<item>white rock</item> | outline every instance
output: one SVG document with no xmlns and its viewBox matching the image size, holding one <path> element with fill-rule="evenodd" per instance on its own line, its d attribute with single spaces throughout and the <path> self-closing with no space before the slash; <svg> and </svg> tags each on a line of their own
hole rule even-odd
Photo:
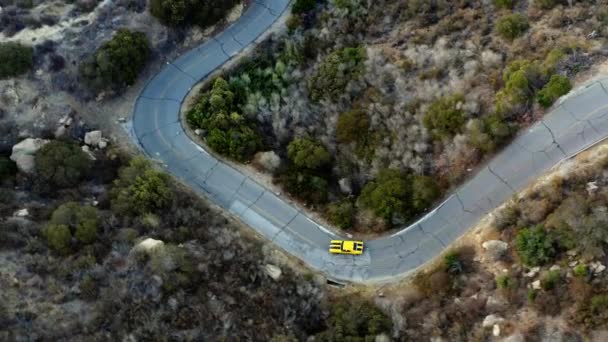
<svg viewBox="0 0 608 342">
<path fill-rule="evenodd" d="M 264 267 L 264 270 L 272 279 L 277 280 L 281 277 L 282 272 L 280 268 L 274 265 L 270 264 L 266 264 Z"/>
<path fill-rule="evenodd" d="M 84 139 L 85 144 L 94 147 L 98 146 L 100 141 L 102 140 L 102 132 L 99 130 L 94 130 L 96 131 L 91 131 L 86 133 Z"/>
<path fill-rule="evenodd" d="M 200 136 L 202 135 L 203 131 L 200 129 L 195 129 L 194 131 L 195 135 Z"/>
<path fill-rule="evenodd" d="M 27 208 L 23 208 L 25 209 L 20 209 L 16 211 L 13 215 L 13 216 L 18 217 L 25 217 L 29 215 L 29 212 Z"/>
<path fill-rule="evenodd" d="M 94 155 L 90 149 L 89 146 L 85 145 L 81 146 L 82 151 L 86 153 L 89 157 L 92 160 L 96 160 L 96 159 Z"/>
<path fill-rule="evenodd" d="M 496 323 L 493 327 L 492 333 L 494 334 L 492 335 L 496 337 L 500 336 L 501 331 L 500 330 L 500 326 L 497 324 Z"/>
<path fill-rule="evenodd" d="M 556 265 L 552 265 L 549 270 L 552 271 L 557 271 L 561 270 L 560 266 Z"/>
<path fill-rule="evenodd" d="M 350 194 L 353 192 L 352 187 L 351 180 L 348 178 L 341 178 L 339 181 L 339 186 L 342 193 L 346 194 Z"/>
<path fill-rule="evenodd" d="M 132 251 L 139 252 L 149 253 L 156 250 L 164 248 L 164 243 L 163 241 L 150 238 L 146 238 L 133 247 Z"/>
<path fill-rule="evenodd" d="M 380 334 L 375 336 L 374 342 L 390 342 L 391 340 L 391 339 L 388 335 L 384 334 Z"/>
<path fill-rule="evenodd" d="M 107 147 L 108 143 L 106 139 L 103 139 L 99 142 L 98 147 L 101 149 L 103 149 Z"/>
<path fill-rule="evenodd" d="M 606 266 L 600 263 L 598 263 L 595 268 L 594 273 L 602 273 L 606 268 Z"/>
<path fill-rule="evenodd" d="M 25 173 L 32 173 L 35 169 L 35 154 L 42 146 L 46 145 L 50 141 L 36 138 L 29 138 L 20 142 L 12 147 L 12 153 L 10 157 L 16 164 L 19 170 Z"/>
<path fill-rule="evenodd" d="M 518 332 L 502 340 L 502 342 L 524 342 L 525 340 L 524 336 L 520 333 Z"/>
<path fill-rule="evenodd" d="M 578 260 L 574 260 L 574 261 L 569 262 L 569 267 L 574 267 L 578 264 Z"/>
<path fill-rule="evenodd" d="M 595 182 L 590 182 L 586 184 L 586 189 L 588 193 L 588 194 L 592 194 L 596 192 L 597 191 L 599 187 L 597 186 L 597 182 L 593 181 Z"/>
<path fill-rule="evenodd" d="M 542 289 L 541 288 L 541 281 L 539 280 L 537 280 L 531 283 L 533 289 L 538 290 Z"/>
<path fill-rule="evenodd" d="M 508 248 L 508 243 L 498 240 L 489 240 L 484 242 L 483 242 L 482 246 L 485 250 L 487 256 L 491 259 L 495 261 L 500 259 L 504 255 Z"/>
<path fill-rule="evenodd" d="M 66 127 L 63 125 L 62 125 L 58 127 L 54 133 L 54 137 L 57 138 L 62 137 L 66 132 Z"/>
<path fill-rule="evenodd" d="M 501 323 L 505 320 L 503 318 L 493 314 L 489 314 L 491 315 L 486 316 L 483 321 L 481 326 L 485 328 L 493 326 L 499 323 Z"/>
<path fill-rule="evenodd" d="M 540 267 L 534 267 L 530 269 L 529 272 L 525 273 L 524 272 L 524 277 L 532 278 L 540 271 Z"/>
</svg>

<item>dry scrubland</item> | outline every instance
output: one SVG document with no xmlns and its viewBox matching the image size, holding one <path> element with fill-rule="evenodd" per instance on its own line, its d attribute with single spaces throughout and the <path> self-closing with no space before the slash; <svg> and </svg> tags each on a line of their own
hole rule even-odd
<svg viewBox="0 0 608 342">
<path fill-rule="evenodd" d="M 320 2 L 302 0 L 295 2 L 287 25 L 288 31 L 265 42 L 255 55 L 203 90 L 199 101 L 186 116 L 211 148 L 237 161 L 250 162 L 264 172 L 271 174 L 288 193 L 326 216 L 329 221 L 340 228 L 363 232 L 378 232 L 410 221 L 435 204 L 448 189 L 462 181 L 472 169 L 510 140 L 515 133 L 542 115 L 558 97 L 570 90 L 573 77 L 604 58 L 608 4 L 603 1 L 404 1 L 339 0 Z"/>
<path fill-rule="evenodd" d="M 427 340 L 440 337 L 447 341 L 477 341 L 498 340 L 508 337 L 505 341 L 602 341 L 607 338 L 608 282 L 606 238 L 608 233 L 608 199 L 606 190 L 608 158 L 608 147 L 605 143 L 564 164 L 496 210 L 435 262 L 403 284 L 389 285 L 382 289 L 383 298 L 377 298 L 377 302 L 392 315 L 395 328 L 405 340 Z"/>
</svg>

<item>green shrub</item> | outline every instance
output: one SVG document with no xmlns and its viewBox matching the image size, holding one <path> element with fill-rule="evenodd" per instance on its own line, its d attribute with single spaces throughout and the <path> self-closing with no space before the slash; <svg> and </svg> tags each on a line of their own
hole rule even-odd
<svg viewBox="0 0 608 342">
<path fill-rule="evenodd" d="M 383 333 L 390 333 L 392 327 L 392 323 L 389 317 L 372 304 L 367 302 L 360 302 L 350 301 L 348 302 L 342 302 L 332 305 L 330 315 L 328 319 L 328 329 L 321 333 L 315 336 L 315 341 L 373 341 L 376 336 Z"/>
<path fill-rule="evenodd" d="M 556 99 L 566 94 L 570 91 L 572 87 L 570 81 L 567 77 L 555 74 L 556 75 L 552 75 L 549 81 L 537 94 L 537 99 L 540 105 L 546 108 L 550 107 Z"/>
<path fill-rule="evenodd" d="M 301 169 L 294 167 L 292 167 L 281 176 L 281 181 L 285 186 L 286 191 L 294 196 L 303 200 L 307 203 L 315 205 L 326 203 L 328 194 L 328 181 L 323 177 L 312 172 L 312 170 L 306 169 Z"/>
<path fill-rule="evenodd" d="M 503 72 L 503 80 L 505 84 L 504 88 L 498 92 L 496 101 L 497 105 L 497 111 L 501 114 L 510 111 L 513 107 L 520 106 L 524 106 L 528 105 L 533 97 L 536 90 L 541 87 L 546 82 L 546 78 L 538 61 L 520 60 L 516 60 L 508 65 Z"/>
<path fill-rule="evenodd" d="M 409 217 L 408 206 L 408 201 L 411 195 L 411 185 L 408 181 L 407 177 L 398 170 L 390 169 L 386 169 L 381 171 L 376 179 L 366 184 L 359 198 L 360 203 L 365 207 L 372 210 L 374 214 L 382 218 L 390 225 L 395 216 L 405 217 Z"/>
<path fill-rule="evenodd" d="M 508 140 L 516 130 L 513 124 L 509 123 L 501 113 L 497 112 L 478 119 L 473 119 L 467 126 L 467 134 L 470 144 L 475 147 L 486 153 L 490 153 L 494 151 Z"/>
<path fill-rule="evenodd" d="M 575 267 L 574 266 L 573 272 L 576 277 L 582 278 L 587 277 L 587 276 L 589 273 L 587 266 L 583 264 L 580 264 Z"/>
<path fill-rule="evenodd" d="M 119 172 L 119 177 L 114 181 L 114 185 L 111 191 L 111 201 L 112 209 L 118 213 L 130 215 L 141 215 L 151 212 L 157 212 L 167 207 L 172 202 L 173 194 L 169 186 L 169 177 L 164 173 L 154 170 L 149 163 L 149 162 L 142 158 L 134 158 L 127 167 L 122 168 Z"/>
<path fill-rule="evenodd" d="M 321 168 L 329 164 L 331 160 L 331 156 L 325 147 L 320 142 L 307 138 L 294 138 L 289 144 L 287 148 L 288 156 L 292 163 L 299 168 L 304 168 L 313 170 Z"/>
<path fill-rule="evenodd" d="M 449 138 L 460 132 L 466 120 L 466 114 L 462 109 L 462 105 L 464 101 L 464 96 L 458 94 L 453 96 L 443 97 L 433 102 L 428 109 L 422 120 L 425 127 L 437 138 Z"/>
<path fill-rule="evenodd" d="M 494 4 L 497 8 L 502 9 L 512 9 L 514 5 L 514 0 L 494 0 Z"/>
<path fill-rule="evenodd" d="M 590 304 L 590 308 L 592 312 L 592 313 L 597 314 L 595 315 L 605 313 L 608 309 L 608 295 L 596 295 L 591 298 Z"/>
<path fill-rule="evenodd" d="M 342 113 L 339 117 L 336 128 L 336 137 L 339 143 L 348 143 L 358 141 L 364 136 L 368 134 L 370 123 L 368 115 L 363 111 L 358 109 Z"/>
<path fill-rule="evenodd" d="M 119 29 L 115 35 L 108 41 L 103 44 L 94 54 L 92 60 L 85 61 L 80 68 L 81 74 L 87 84 L 95 91 L 108 90 L 123 90 L 126 86 L 134 84 L 138 76 L 144 68 L 149 58 L 150 52 L 150 44 L 144 33 L 140 32 L 135 32 L 125 29 Z"/>
<path fill-rule="evenodd" d="M 346 199 L 341 201 L 332 203 L 327 206 L 326 213 L 328 218 L 331 223 L 337 226 L 342 229 L 349 229 L 353 227 L 356 210 L 354 205 L 351 201 Z"/>
<path fill-rule="evenodd" d="M 560 4 L 564 4 L 566 2 L 562 0 L 535 0 L 534 3 L 534 4 L 542 9 L 551 9 L 556 6 Z"/>
<path fill-rule="evenodd" d="M 308 86 L 310 97 L 313 101 L 318 101 L 322 99 L 335 99 L 342 95 L 350 81 L 356 79 L 362 75 L 365 67 L 364 61 L 368 58 L 364 47 L 356 47 L 354 48 L 346 48 L 337 50 L 328 55 L 320 64 L 308 81 Z"/>
<path fill-rule="evenodd" d="M 187 119 L 190 124 L 195 127 L 200 128 L 206 131 L 206 142 L 210 148 L 223 155 L 230 157 L 239 161 L 245 161 L 250 159 L 262 146 L 262 140 L 260 135 L 253 124 L 248 122 L 244 117 L 237 112 L 238 109 L 236 104 L 235 95 L 230 86 L 223 78 L 217 78 L 215 81 L 211 90 L 203 92 L 200 99 L 195 105 L 187 114 Z"/>
<path fill-rule="evenodd" d="M 556 246 L 556 242 L 552 236 L 548 233 L 542 225 L 538 225 L 531 228 L 525 228 L 520 230 L 517 234 L 515 242 L 515 246 L 518 254 L 524 264 L 531 266 L 538 266 L 553 260 L 557 253 Z"/>
<path fill-rule="evenodd" d="M 48 143 L 36 152 L 35 159 L 36 174 L 39 180 L 47 186 L 60 188 L 64 188 L 76 186 L 80 181 L 86 177 L 92 165 L 92 161 L 88 155 L 76 144 L 56 140 Z"/>
<path fill-rule="evenodd" d="M 509 275 L 505 274 L 503 275 L 499 275 L 496 279 L 496 283 L 498 288 L 502 290 L 506 290 L 511 289 L 515 287 L 515 283 L 512 278 Z"/>
<path fill-rule="evenodd" d="M 556 270 L 551 270 L 547 272 L 547 273 L 541 280 L 541 286 L 545 291 L 553 289 L 556 287 L 561 279 L 561 276 L 560 271 Z"/>
<path fill-rule="evenodd" d="M 511 41 L 521 36 L 528 29 L 529 25 L 526 17 L 522 15 L 517 13 L 507 15 L 503 16 L 497 20 L 495 29 L 500 36 L 506 40 Z"/>
<path fill-rule="evenodd" d="M 11 177 L 17 173 L 17 171 L 16 164 L 11 160 L 7 157 L 3 156 L 0 156 L 0 182 L 5 179 Z"/>
<path fill-rule="evenodd" d="M 52 214 L 50 221 L 49 220 L 50 225 L 70 227 L 70 231 L 74 231 L 74 236 L 78 242 L 85 244 L 89 244 L 93 242 L 97 239 L 97 233 L 99 225 L 100 225 L 99 214 L 96 208 L 88 205 L 82 206 L 75 202 L 67 202 L 56 209 Z"/>
<path fill-rule="evenodd" d="M 71 237 L 71 233 L 69 227 L 65 225 L 59 225 L 51 224 L 42 229 L 42 234 L 45 238 L 49 246 L 54 250 L 59 253 L 63 255 L 68 255 L 71 251 L 70 245 Z"/>
<path fill-rule="evenodd" d="M 24 73 L 31 69 L 33 65 L 33 47 L 27 46 L 14 42 L 5 42 L 0 44 L 0 79 L 14 77 Z"/>
<path fill-rule="evenodd" d="M 444 257 L 444 264 L 448 273 L 454 274 L 458 274 L 463 272 L 464 270 L 462 262 L 461 262 L 459 254 L 456 252 L 448 252 Z"/>
<path fill-rule="evenodd" d="M 292 14 L 299 14 L 307 12 L 311 10 L 315 7 L 317 1 L 315 0 L 296 0 L 293 4 L 291 10 Z"/>
<path fill-rule="evenodd" d="M 440 195 L 440 191 L 436 183 L 433 178 L 426 176 L 421 176 L 415 175 L 411 177 L 411 200 L 410 204 L 413 211 L 416 214 L 427 210 Z"/>
<path fill-rule="evenodd" d="M 233 7 L 241 1 L 235 0 L 211 0 L 203 1 L 181 0 L 150 0 L 150 10 L 151 14 L 160 20 L 164 24 L 168 26 L 178 26 L 197 25 L 204 28 L 212 25 L 224 18 Z"/>
</svg>

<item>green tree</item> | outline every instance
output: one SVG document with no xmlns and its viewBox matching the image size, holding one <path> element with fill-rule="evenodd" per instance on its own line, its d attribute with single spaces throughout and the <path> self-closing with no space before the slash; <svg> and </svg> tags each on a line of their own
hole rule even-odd
<svg viewBox="0 0 608 342">
<path fill-rule="evenodd" d="M 497 20 L 495 28 L 497 33 L 506 40 L 511 41 L 521 36 L 529 27 L 529 25 L 526 17 L 518 13 L 515 13 L 507 15 L 501 17 Z"/>
<path fill-rule="evenodd" d="M 68 255 L 71 251 L 70 245 L 71 237 L 71 233 L 69 227 L 65 225 L 60 225 L 52 224 L 45 227 L 42 231 L 42 233 L 50 247 L 57 252 L 63 255 Z"/>
<path fill-rule="evenodd" d="M 346 48 L 337 50 L 328 55 L 314 72 L 308 81 L 308 86 L 310 97 L 313 101 L 318 101 L 322 99 L 335 99 L 342 95 L 350 81 L 358 78 L 364 73 L 365 67 L 364 63 L 367 58 L 366 50 L 362 47 L 355 47 L 353 48 Z"/>
<path fill-rule="evenodd" d="M 533 98 L 535 91 L 543 86 L 546 81 L 546 76 L 543 72 L 541 67 L 538 61 L 520 60 L 516 60 L 508 65 L 503 72 L 503 80 L 505 84 L 504 88 L 497 93 L 496 101 L 497 111 L 500 114 L 506 113 L 514 109 L 519 106 L 528 106 Z"/>
<path fill-rule="evenodd" d="M 514 0 L 494 0 L 494 4 L 497 8 L 502 9 L 512 9 L 514 5 Z"/>
<path fill-rule="evenodd" d="M 551 76 L 549 81 L 537 94 L 537 99 L 540 105 L 546 108 L 550 107 L 559 97 L 564 95 L 568 93 L 572 88 L 570 81 L 567 77 L 556 74 Z"/>
<path fill-rule="evenodd" d="M 441 98 L 433 102 L 429 107 L 423 118 L 423 124 L 436 138 L 449 138 L 460 132 L 466 120 L 466 115 L 462 107 L 464 100 L 464 96 L 457 94 L 455 95 Z"/>
<path fill-rule="evenodd" d="M 335 225 L 342 229 L 349 229 L 353 227 L 356 210 L 354 205 L 351 200 L 346 199 L 336 202 L 334 202 L 328 205 L 326 211 L 327 216 L 330 222 Z"/>
<path fill-rule="evenodd" d="M 52 214 L 50 221 L 49 221 L 51 225 L 57 225 L 69 227 L 70 231 L 74 231 L 74 236 L 76 240 L 83 244 L 89 244 L 93 242 L 97 239 L 97 233 L 99 225 L 100 225 L 99 214 L 96 208 L 88 205 L 82 206 L 75 202 L 67 202 L 58 207 Z"/>
<path fill-rule="evenodd" d="M 119 213 L 133 215 L 142 215 L 149 212 L 156 212 L 165 208 L 172 202 L 173 194 L 169 186 L 169 177 L 164 173 L 154 170 L 146 160 L 142 158 L 133 158 L 128 166 L 120 169 L 118 179 L 114 181 L 114 185 L 111 191 L 111 203 L 113 210 Z"/>
<path fill-rule="evenodd" d="M 240 2 L 239 0 L 208 0 L 204 1 L 200 0 L 150 0 L 150 13 L 161 21 L 165 25 L 173 27 L 182 26 L 197 25 L 204 28 L 212 25 L 225 17 L 230 9 Z"/>
<path fill-rule="evenodd" d="M 242 115 L 237 112 L 238 108 L 236 103 L 235 94 L 228 83 L 223 78 L 217 78 L 209 91 L 204 91 L 196 104 L 187 114 L 187 119 L 190 125 L 202 129 L 206 131 L 206 144 L 215 151 L 219 153 L 240 161 L 245 161 L 250 159 L 262 146 L 262 138 L 253 123 L 247 121 Z"/>
<path fill-rule="evenodd" d="M 35 157 L 36 172 L 38 179 L 48 186 L 62 188 L 72 187 L 78 184 L 81 180 L 85 178 L 92 165 L 92 161 L 88 155 L 76 144 L 56 140 L 48 143 L 36 152 Z"/>
<path fill-rule="evenodd" d="M 0 156 L 0 182 L 3 180 L 16 174 L 17 170 L 16 165 L 13 161 L 6 157 L 2 156 Z"/>
<path fill-rule="evenodd" d="M 376 336 L 383 333 L 389 333 L 392 328 L 392 323 L 389 317 L 371 303 L 365 302 L 350 301 L 348 302 L 340 302 L 332 305 L 327 330 L 315 336 L 315 341 L 327 342 L 332 341 L 373 341 Z"/>
<path fill-rule="evenodd" d="M 289 159 L 299 168 L 305 168 L 315 170 L 327 165 L 331 160 L 331 156 L 325 147 L 320 142 L 307 138 L 296 138 L 291 141 L 287 148 Z"/>
<path fill-rule="evenodd" d="M 4 42 L 0 44 L 0 79 L 14 77 L 24 73 L 31 69 L 33 65 L 33 51 L 32 47 L 23 45 L 16 42 Z"/>
<path fill-rule="evenodd" d="M 368 115 L 363 110 L 356 109 L 341 114 L 338 120 L 336 130 L 336 136 L 339 143 L 348 143 L 360 140 L 364 136 L 368 134 L 370 123 Z"/>
<path fill-rule="evenodd" d="M 311 10 L 315 7 L 317 0 L 296 0 L 293 4 L 291 10 L 292 14 L 299 14 L 307 12 Z"/>
<path fill-rule="evenodd" d="M 359 198 L 360 203 L 365 207 L 373 211 L 377 216 L 382 218 L 390 225 L 395 216 L 409 217 L 408 206 L 408 201 L 411 195 L 411 185 L 406 176 L 397 170 L 391 169 L 386 169 L 381 171 L 376 179 L 366 184 Z"/>
<path fill-rule="evenodd" d="M 140 32 L 135 32 L 125 29 L 119 29 L 115 35 L 108 41 L 103 44 L 94 54 L 92 60 L 85 61 L 81 66 L 80 70 L 81 74 L 90 87 L 96 91 L 109 89 L 114 90 L 123 90 L 126 86 L 134 84 L 138 76 L 144 68 L 149 58 L 150 52 L 150 44 L 144 33 Z"/>
<path fill-rule="evenodd" d="M 428 176 L 420 176 L 416 175 L 411 177 L 412 187 L 411 194 L 411 207 L 414 213 L 419 213 L 427 210 L 440 195 L 440 191 L 434 179 Z"/>
<path fill-rule="evenodd" d="M 550 261 L 556 256 L 557 252 L 555 239 L 548 233 L 542 225 L 538 225 L 531 228 L 526 228 L 522 229 L 517 233 L 515 246 L 518 254 L 524 264 L 531 266 L 536 266 L 541 265 Z"/>
</svg>

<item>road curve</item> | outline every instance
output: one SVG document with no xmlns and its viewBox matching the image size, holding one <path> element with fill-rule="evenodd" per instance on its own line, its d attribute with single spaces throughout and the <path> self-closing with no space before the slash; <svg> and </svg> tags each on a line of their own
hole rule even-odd
<svg viewBox="0 0 608 342">
<path fill-rule="evenodd" d="M 289 0 L 256 0 L 238 21 L 209 41 L 193 49 L 167 65 L 146 84 L 135 104 L 132 122 L 137 142 L 148 156 L 162 163 L 166 170 L 198 193 L 225 209 L 275 244 L 333 280 L 365 283 L 383 281 L 406 275 L 439 254 L 485 215 L 563 159 L 572 156 L 608 136 L 608 78 L 594 81 L 576 90 L 560 101 L 544 119 L 521 134 L 486 166 L 435 209 L 420 220 L 392 235 L 366 241 L 366 252 L 360 257 L 333 255 L 327 253 L 329 240 L 339 237 L 330 230 L 318 224 L 266 188 L 211 155 L 188 138 L 180 122 L 179 115 L 181 103 L 193 86 L 251 44 L 281 16 L 288 6 Z"/>
</svg>

